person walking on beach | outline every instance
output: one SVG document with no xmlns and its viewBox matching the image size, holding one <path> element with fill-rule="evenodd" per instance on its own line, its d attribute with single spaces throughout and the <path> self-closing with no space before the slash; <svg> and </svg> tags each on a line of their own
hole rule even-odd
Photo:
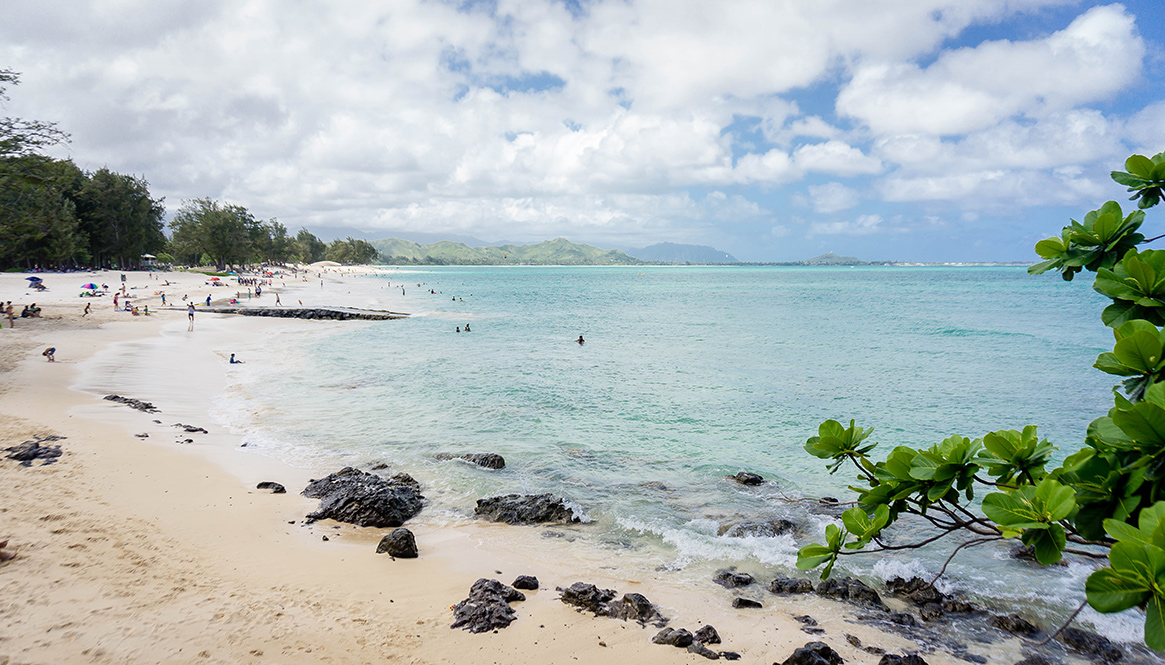
<svg viewBox="0 0 1165 665">
<path fill-rule="evenodd" d="M 118 302 L 119 294 L 115 293 L 114 296 L 113 301 L 114 309 L 117 310 L 118 308 Z"/>
<path fill-rule="evenodd" d="M 164 292 L 160 294 L 161 296 L 161 302 L 162 306 L 166 306 L 166 297 Z"/>
<path fill-rule="evenodd" d="M 206 306 L 209 307 L 211 303 L 211 295 L 208 294 L 207 298 L 206 296 Z"/>
<path fill-rule="evenodd" d="M 91 303 L 86 303 L 82 316 L 82 317 L 86 316 L 90 313 Z"/>
<path fill-rule="evenodd" d="M 14 327 L 14 309 L 11 301 L 7 301 L 7 305 L 4 311 L 7 317 L 9 323 L 9 327 L 12 328 Z"/>
<path fill-rule="evenodd" d="M 281 306 L 281 302 L 280 298 L 279 293 L 276 293 L 276 298 L 275 305 L 277 306 Z"/>
<path fill-rule="evenodd" d="M 189 322 L 188 327 L 188 331 L 192 331 L 194 329 L 195 309 L 193 302 L 188 302 L 188 316 Z"/>
</svg>

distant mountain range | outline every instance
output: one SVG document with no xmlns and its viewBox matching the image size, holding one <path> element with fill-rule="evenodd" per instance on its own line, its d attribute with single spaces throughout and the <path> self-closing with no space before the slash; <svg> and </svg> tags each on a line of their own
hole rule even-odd
<svg viewBox="0 0 1165 665">
<path fill-rule="evenodd" d="M 709 246 L 691 245 L 663 242 L 639 249 L 604 249 L 559 238 L 534 244 L 522 244 L 512 243 L 476 246 L 451 240 L 442 240 L 425 244 L 399 238 L 388 238 L 369 241 L 381 254 L 380 261 L 391 264 L 457 265 L 643 265 L 651 263 L 660 264 L 711 264 L 740 263 L 732 255 Z M 879 265 L 883 262 L 868 262 L 854 257 L 840 256 L 831 252 L 810 259 L 769 265 L 833 266 L 846 265 Z"/>
<path fill-rule="evenodd" d="M 625 253 L 644 261 L 674 263 L 694 263 L 698 264 L 721 263 L 738 263 L 737 259 L 732 255 L 709 246 L 679 244 L 667 242 L 663 242 L 639 249 L 625 249 Z"/>
<path fill-rule="evenodd" d="M 529 245 L 508 244 L 492 246 L 472 247 L 462 242 L 442 241 L 426 244 L 395 238 L 369 241 L 380 251 L 384 262 L 395 264 L 407 263 L 449 265 L 637 265 L 644 262 L 617 250 L 605 250 L 593 246 L 571 242 L 562 238 Z"/>
</svg>

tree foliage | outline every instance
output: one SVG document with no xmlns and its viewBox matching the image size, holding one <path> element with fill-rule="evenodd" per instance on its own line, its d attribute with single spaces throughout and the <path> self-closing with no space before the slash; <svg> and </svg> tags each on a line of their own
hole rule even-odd
<svg viewBox="0 0 1165 665">
<path fill-rule="evenodd" d="M 327 246 L 326 255 L 327 260 L 333 261 L 343 264 L 368 264 L 376 260 L 380 253 L 370 242 L 360 239 L 354 239 L 349 236 L 344 240 L 335 240 Z"/>
<path fill-rule="evenodd" d="M 1090 575 L 1085 586 L 1087 602 L 1098 612 L 1118 612 L 1137 607 L 1146 610 L 1145 641 L 1152 649 L 1165 650 L 1165 329 L 1165 251 L 1137 248 L 1148 241 L 1139 231 L 1148 209 L 1160 202 L 1165 181 L 1165 152 L 1150 158 L 1135 154 L 1111 178 L 1131 191 L 1140 209 L 1126 213 L 1112 200 L 1067 225 L 1059 236 L 1038 242 L 1035 252 L 1045 260 L 1028 269 L 1033 275 L 1057 269 L 1067 281 L 1085 269 L 1096 274 L 1094 289 L 1112 301 L 1101 314 L 1101 321 L 1113 331 L 1115 346 L 1098 357 L 1093 367 L 1123 379 L 1110 410 L 1089 425 L 1081 448 L 1056 467 L 1050 467 L 1055 446 L 1038 436 L 1036 426 L 991 432 L 976 440 L 955 435 L 927 448 L 894 447 L 882 462 L 869 457 L 877 444 L 867 443 L 873 429 L 827 420 L 804 446 L 809 454 L 827 460 L 831 474 L 848 464 L 857 469 L 856 506 L 842 514 L 842 525 L 828 525 L 824 544 L 814 543 L 800 549 L 797 566 L 806 570 L 825 565 L 821 578 L 826 578 L 841 555 L 916 548 L 959 534 L 971 538 L 953 549 L 995 540 L 1020 539 L 1045 566 L 1059 561 L 1065 552 L 1108 558 L 1108 565 Z M 883 536 L 903 514 L 919 517 L 935 529 L 917 542 L 903 543 Z"/>
</svg>

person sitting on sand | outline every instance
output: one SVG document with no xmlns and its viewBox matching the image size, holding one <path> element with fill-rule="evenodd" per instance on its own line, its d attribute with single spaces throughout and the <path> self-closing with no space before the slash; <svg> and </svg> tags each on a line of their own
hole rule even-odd
<svg viewBox="0 0 1165 665">
<path fill-rule="evenodd" d="M 234 353 L 232 353 L 231 355 L 230 353 L 229 363 L 232 364 L 245 364 L 244 361 L 238 360 L 236 358 Z"/>
<path fill-rule="evenodd" d="M 41 309 L 35 305 L 37 303 L 32 303 L 29 308 L 29 316 L 36 318 L 40 318 L 41 314 Z"/>
<path fill-rule="evenodd" d="M 28 305 L 24 306 L 20 314 L 21 319 L 22 318 L 29 318 L 31 315 L 30 311 Z"/>
<path fill-rule="evenodd" d="M 580 345 L 582 345 L 586 342 L 581 334 L 576 341 Z"/>
<path fill-rule="evenodd" d="M 55 356 L 54 358 L 55 351 L 55 347 L 49 347 L 42 352 L 42 355 L 45 356 L 48 362 L 55 362 Z"/>
</svg>

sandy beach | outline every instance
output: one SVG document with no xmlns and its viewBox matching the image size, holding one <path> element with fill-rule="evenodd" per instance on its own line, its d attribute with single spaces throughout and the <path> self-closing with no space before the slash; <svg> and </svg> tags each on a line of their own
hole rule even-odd
<svg viewBox="0 0 1165 665">
<path fill-rule="evenodd" d="M 580 581 L 649 597 L 679 629 L 714 625 L 725 641 L 714 649 L 737 652 L 745 663 L 782 662 L 807 641 L 824 640 L 849 663 L 878 663 L 880 656 L 855 648 L 845 635 L 897 654 L 920 650 L 910 639 L 855 620 L 863 610 L 813 596 L 767 596 L 761 609 L 733 609 L 731 592 L 713 584 L 685 589 L 659 576 L 610 568 L 604 558 L 561 539 L 542 538 L 537 528 L 484 524 L 450 527 L 420 518 L 410 524 L 422 551 L 418 560 L 393 559 L 373 552 L 386 530 L 326 522 L 303 523 L 318 502 L 298 494 L 308 480 L 338 469 L 299 469 L 240 451 L 240 439 L 211 424 L 212 398 L 226 382 L 227 356 L 241 336 L 260 336 L 287 321 L 199 313 L 189 333 L 182 295 L 195 302 L 229 299 L 236 289 L 210 286 L 205 276 L 193 273 L 127 273 L 127 290 L 150 317 L 113 310 L 112 297 L 80 298 L 76 286 L 88 281 L 120 286 L 118 272 L 42 275 L 50 291 L 29 292 L 25 274 L 0 274 L 0 299 L 42 307 L 42 318 L 20 320 L 0 332 L 0 449 L 38 437 L 56 436 L 64 454 L 54 464 L 25 466 L 0 457 L 0 537 L 18 557 L 0 565 L 0 665 L 55 663 L 633 663 L 704 663 L 704 657 L 650 641 L 658 628 L 575 612 L 554 590 Z M 451 605 L 465 598 L 473 581 L 485 576 L 509 584 L 519 575 L 535 575 L 542 587 L 514 605 L 518 619 L 506 629 L 482 635 L 451 629 Z M 147 414 L 73 388 L 84 371 L 119 371 L 147 372 L 151 390 L 126 396 L 153 402 L 161 413 Z M 172 363 L 143 368 L 132 355 L 134 342 L 172 335 L 184 346 Z M 1018 639 L 969 647 L 993 663 L 1014 663 L 1025 656 Z M 205 427 L 210 432 L 185 445 L 176 423 Z M 285 304 L 299 300 L 295 282 L 275 285 Z M 924 656 L 931 664 L 963 662 L 940 649 Z M 795 617 L 812 615 L 823 633 L 810 636 Z M 254 489 L 261 480 L 285 484 L 286 495 Z M 179 307 L 162 309 L 158 290 Z M 55 362 L 49 364 L 40 352 L 55 346 Z M 315 305 L 328 294 L 313 283 Z"/>
</svg>

